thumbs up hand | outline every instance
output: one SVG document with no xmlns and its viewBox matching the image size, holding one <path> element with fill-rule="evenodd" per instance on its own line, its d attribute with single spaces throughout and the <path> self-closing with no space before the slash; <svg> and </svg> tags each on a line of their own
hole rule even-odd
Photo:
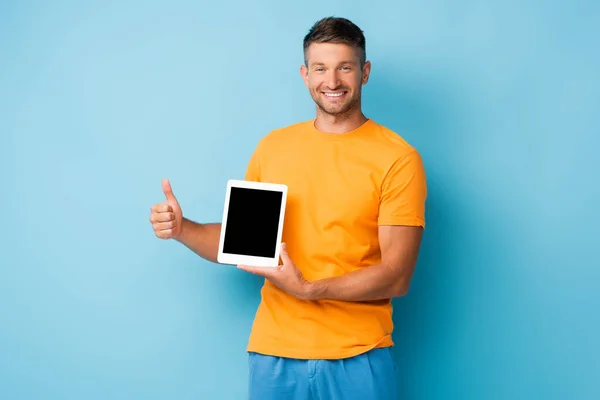
<svg viewBox="0 0 600 400">
<path fill-rule="evenodd" d="M 159 203 L 151 207 L 150 221 L 157 237 L 164 239 L 171 239 L 176 238 L 181 234 L 183 217 L 181 208 L 176 198 L 173 193 L 170 183 L 168 179 L 164 179 L 162 182 L 162 188 L 166 198 L 165 202 Z"/>
</svg>

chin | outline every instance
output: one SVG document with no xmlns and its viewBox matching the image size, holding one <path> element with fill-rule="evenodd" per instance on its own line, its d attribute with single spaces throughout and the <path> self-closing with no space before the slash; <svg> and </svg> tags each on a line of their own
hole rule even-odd
<svg viewBox="0 0 600 400">
<path fill-rule="evenodd" d="M 343 108 L 339 109 L 323 109 L 326 113 L 333 116 L 342 115 L 348 112 L 349 110 L 349 108 Z"/>
<path fill-rule="evenodd" d="M 352 109 L 352 104 L 346 104 L 340 105 L 336 107 L 327 106 L 321 103 L 317 103 L 318 107 L 319 105 L 320 110 L 330 115 L 336 116 L 337 115 L 342 115 L 348 112 Z"/>
</svg>

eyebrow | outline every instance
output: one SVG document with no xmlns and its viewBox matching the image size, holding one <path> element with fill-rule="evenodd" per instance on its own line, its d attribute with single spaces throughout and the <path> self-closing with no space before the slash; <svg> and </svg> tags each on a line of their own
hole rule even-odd
<svg viewBox="0 0 600 400">
<path fill-rule="evenodd" d="M 353 61 L 342 61 L 338 64 L 342 65 L 343 64 L 350 64 L 354 65 L 357 63 Z M 326 64 L 322 62 L 316 62 L 311 64 L 313 66 L 323 66 Z"/>
</svg>

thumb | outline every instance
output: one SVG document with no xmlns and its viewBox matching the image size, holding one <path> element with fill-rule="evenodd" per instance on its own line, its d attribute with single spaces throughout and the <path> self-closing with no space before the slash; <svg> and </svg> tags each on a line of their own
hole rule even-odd
<svg viewBox="0 0 600 400">
<path fill-rule="evenodd" d="M 177 203 L 177 200 L 173 193 L 170 183 L 168 179 L 164 179 L 162 182 L 162 187 L 164 195 L 165 194 L 167 202 L 170 203 Z"/>
<path fill-rule="evenodd" d="M 287 246 L 286 243 L 282 243 L 281 248 L 281 258 L 283 262 L 283 264 L 291 264 L 292 262 L 287 250 Z"/>
</svg>

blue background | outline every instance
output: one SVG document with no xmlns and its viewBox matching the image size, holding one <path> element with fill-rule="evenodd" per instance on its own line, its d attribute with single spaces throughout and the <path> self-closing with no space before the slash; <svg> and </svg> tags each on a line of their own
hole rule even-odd
<svg viewBox="0 0 600 400">
<path fill-rule="evenodd" d="M 156 239 L 148 221 L 150 205 L 163 201 L 161 178 L 168 177 L 187 217 L 204 222 L 220 220 L 226 179 L 241 178 L 256 142 L 271 129 L 314 117 L 314 105 L 299 76 L 303 36 L 315 20 L 328 15 L 347 16 L 365 30 L 373 77 L 364 90 L 365 114 L 399 133 L 422 152 L 429 178 L 428 227 L 410 295 L 395 301 L 396 349 L 403 399 L 598 399 L 600 375 L 599 232 L 600 38 L 598 2 L 531 1 L 319 2 L 286 3 L 281 1 L 139 2 L 58 2 L 3 1 L 0 6 L 0 157 L 2 226 L 0 236 L 0 398 L 7 399 L 244 399 L 246 387 L 246 341 L 259 298 L 260 279 L 232 268 L 206 263 L 179 244 Z"/>
</svg>

